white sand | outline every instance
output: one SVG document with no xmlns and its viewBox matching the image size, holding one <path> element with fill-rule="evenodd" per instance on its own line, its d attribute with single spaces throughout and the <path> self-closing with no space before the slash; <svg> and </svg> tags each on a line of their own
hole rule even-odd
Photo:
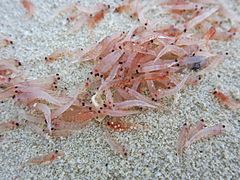
<svg viewBox="0 0 240 180">
<path fill-rule="evenodd" d="M 180 97 L 176 104 L 172 105 L 173 99 L 167 99 L 166 107 L 157 111 L 149 111 L 130 118 L 130 121 L 149 123 L 150 131 L 138 131 L 126 133 L 114 133 L 114 137 L 127 146 L 129 150 L 129 156 L 126 160 L 117 155 L 110 149 L 103 136 L 103 130 L 95 121 L 75 135 L 65 140 L 48 141 L 26 127 L 5 134 L 5 140 L 0 146 L 0 179 L 48 179 L 128 179 L 133 178 L 148 179 L 165 178 L 178 179 L 182 177 L 186 179 L 239 179 L 240 175 L 240 111 L 234 112 L 225 108 L 217 103 L 209 92 L 215 87 L 220 87 L 224 90 L 229 91 L 236 97 L 240 98 L 240 41 L 238 39 L 231 42 L 217 42 L 213 43 L 215 51 L 224 53 L 229 52 L 224 63 L 210 73 L 206 74 L 199 85 L 187 88 L 180 93 Z M 124 15 L 108 14 L 104 21 L 90 34 L 85 30 L 73 35 L 67 35 L 68 29 L 65 19 L 60 17 L 46 24 L 46 19 L 53 14 L 53 10 L 66 4 L 66 0 L 55 0 L 33 1 L 37 8 L 36 16 L 31 20 L 23 20 L 24 12 L 18 0 L 0 0 L 0 35 L 11 36 L 14 42 L 14 48 L 0 49 L 0 57 L 17 57 L 23 62 L 22 70 L 28 78 L 41 77 L 56 73 L 60 74 L 62 78 L 59 89 L 67 88 L 72 89 L 81 86 L 92 65 L 87 63 L 79 65 L 70 65 L 67 59 L 48 65 L 44 63 L 44 57 L 55 49 L 63 47 L 67 48 L 86 47 L 105 36 L 118 31 L 127 30 L 136 23 Z M 224 122 L 231 129 L 226 135 L 195 144 L 187 150 L 180 164 L 176 153 L 175 146 L 180 126 L 185 122 L 195 122 L 203 117 L 210 126 L 215 123 Z M 49 165 L 26 166 L 23 170 L 19 170 L 19 165 L 31 157 L 51 151 L 56 149 L 62 150 L 66 153 L 65 157 L 56 161 Z M 1 103 L 1 121 L 12 119 L 21 119 L 21 108 L 11 100 Z M 227 1 L 232 8 L 240 13 L 240 4 L 235 1 Z M 83 0 L 84 4 L 91 4 L 95 0 Z M 111 5 L 115 4 L 113 0 L 109 0 Z M 168 22 L 166 18 L 162 18 L 164 23 Z"/>
</svg>

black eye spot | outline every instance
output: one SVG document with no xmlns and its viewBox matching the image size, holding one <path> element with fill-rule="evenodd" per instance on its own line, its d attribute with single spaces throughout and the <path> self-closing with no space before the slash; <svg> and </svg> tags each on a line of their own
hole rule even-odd
<svg viewBox="0 0 240 180">
<path fill-rule="evenodd" d="M 55 150 L 56 155 L 58 152 L 58 150 Z"/>
<path fill-rule="evenodd" d="M 201 64 L 199 63 L 194 63 L 191 69 L 196 72 L 197 71 L 201 69 Z"/>
<path fill-rule="evenodd" d="M 225 125 L 222 125 L 223 128 L 225 128 Z"/>
</svg>

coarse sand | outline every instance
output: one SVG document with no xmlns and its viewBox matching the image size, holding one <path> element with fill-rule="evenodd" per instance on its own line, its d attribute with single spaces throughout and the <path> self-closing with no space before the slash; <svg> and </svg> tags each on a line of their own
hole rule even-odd
<svg viewBox="0 0 240 180">
<path fill-rule="evenodd" d="M 0 179 L 4 180 L 13 179 L 95 179 L 227 179 L 240 179 L 240 111 L 232 111 L 219 104 L 209 92 L 216 87 L 230 93 L 235 97 L 240 98 L 240 43 L 239 38 L 228 42 L 212 42 L 213 51 L 224 54 L 226 60 L 214 70 L 206 74 L 198 85 L 187 87 L 179 93 L 177 101 L 172 98 L 164 99 L 166 105 L 161 109 L 147 111 L 135 116 L 127 117 L 129 121 L 149 124 L 149 130 L 140 130 L 123 133 L 113 133 L 113 137 L 123 144 L 128 148 L 129 154 L 128 158 L 123 158 L 115 153 L 109 146 L 103 136 L 104 132 L 97 122 L 93 122 L 69 138 L 56 140 L 47 140 L 33 131 L 27 126 L 4 134 L 4 141 L 0 143 Z M 22 63 L 21 70 L 27 78 L 43 77 L 52 74 L 59 73 L 61 77 L 59 89 L 67 88 L 69 92 L 83 85 L 84 80 L 92 67 L 92 63 L 71 64 L 69 59 L 65 59 L 49 64 L 45 64 L 44 57 L 59 48 L 68 48 L 75 49 L 80 47 L 85 48 L 106 36 L 119 31 L 126 31 L 137 23 L 125 15 L 109 13 L 103 21 L 90 34 L 85 27 L 80 33 L 69 34 L 69 26 L 63 16 L 51 20 L 54 10 L 70 3 L 70 0 L 32 0 L 36 7 L 36 15 L 31 19 L 24 19 L 25 12 L 18 0 L 0 0 L 0 36 L 10 37 L 14 42 L 14 47 L 0 48 L 0 58 L 7 58 L 14 57 L 20 59 Z M 196 143 L 186 150 L 181 160 L 176 154 L 176 142 L 180 127 L 185 122 L 195 122 L 202 118 L 206 120 L 206 124 L 210 125 L 221 122 L 227 125 L 228 130 L 225 135 Z M 56 149 L 64 151 L 66 155 L 48 165 L 27 165 L 21 170 L 20 165 L 30 158 Z M 23 108 L 10 99 L 4 103 L 0 103 L 0 109 L 1 121 L 16 119 L 22 120 Z M 240 14 L 240 1 L 225 0 L 231 8 Z M 157 13 L 163 24 L 171 24 L 171 19 Z M 98 0 L 82 0 L 81 2 L 87 6 L 93 6 Z M 112 7 L 121 1 L 109 0 L 104 0 Z"/>
</svg>

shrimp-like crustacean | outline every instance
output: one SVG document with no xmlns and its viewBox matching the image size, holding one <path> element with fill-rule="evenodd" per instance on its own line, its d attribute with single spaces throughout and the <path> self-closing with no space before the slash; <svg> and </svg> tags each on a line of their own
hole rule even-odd
<svg viewBox="0 0 240 180">
<path fill-rule="evenodd" d="M 185 145 L 187 141 L 189 134 L 189 127 L 186 122 L 185 124 L 184 122 L 184 124 L 180 131 L 179 136 L 177 143 L 177 153 L 178 155 L 182 155 L 183 151 L 184 151 Z"/>
<path fill-rule="evenodd" d="M 126 157 L 128 156 L 128 152 L 125 146 L 120 144 L 121 143 L 119 143 L 114 139 L 112 138 L 110 133 L 106 132 L 105 133 L 104 135 L 105 139 L 110 146 L 116 153 L 121 155 L 122 157 Z"/>
<path fill-rule="evenodd" d="M 102 20 L 103 20 L 107 12 L 110 7 L 110 5 L 100 4 L 99 3 L 98 8 L 101 10 L 96 11 L 95 14 L 90 14 L 90 17 L 88 21 L 88 26 L 90 30 L 95 28 L 98 23 Z"/>
<path fill-rule="evenodd" d="M 239 109 L 240 107 L 240 102 L 237 101 L 232 98 L 224 93 L 216 89 L 213 91 L 213 95 L 217 98 L 219 102 L 223 104 L 223 105 L 228 107 L 229 108 L 233 110 Z"/>
<path fill-rule="evenodd" d="M 35 11 L 35 7 L 33 3 L 29 0 L 21 0 L 21 3 L 24 8 L 26 11 L 27 18 L 28 17 L 32 17 L 34 15 Z"/>
<path fill-rule="evenodd" d="M 87 25 L 87 27 L 91 30 L 93 30 L 100 21 L 104 19 L 105 15 L 109 12 L 110 6 L 102 3 L 98 3 L 93 7 L 87 8 L 89 7 L 82 6 L 79 2 L 77 3 L 73 3 L 65 7 L 58 10 L 57 15 L 59 14 L 63 14 L 63 13 L 67 15 L 67 21 L 73 25 L 71 32 L 75 32 L 80 30 L 81 29 L 83 25 Z M 56 16 L 55 14 L 54 17 Z"/>
<path fill-rule="evenodd" d="M 225 125 L 219 124 L 214 125 L 210 127 L 207 127 L 203 119 L 202 119 L 195 124 L 189 124 L 185 123 L 181 129 L 179 135 L 179 137 L 177 143 L 177 155 L 181 156 L 186 148 L 187 148 L 192 144 L 200 140 L 204 139 L 209 138 L 223 134 L 225 130 Z"/>
<path fill-rule="evenodd" d="M 52 62 L 57 60 L 60 59 L 67 57 L 72 57 L 73 53 L 69 50 L 65 49 L 59 49 L 55 51 L 49 55 L 45 57 L 45 60 L 48 62 Z"/>
<path fill-rule="evenodd" d="M 14 120 L 10 120 L 12 121 L 8 121 L 0 123 L 0 130 L 1 132 L 10 131 L 15 129 L 20 126 L 20 123 Z"/>
<path fill-rule="evenodd" d="M 11 45 L 13 45 L 13 41 L 11 39 L 5 38 L 3 39 L 1 39 L 0 42 L 0 48 L 7 47 Z"/>
<path fill-rule="evenodd" d="M 65 155 L 66 154 L 62 151 L 57 150 L 53 151 L 49 153 L 38 156 L 30 159 L 25 162 L 21 165 L 21 169 L 22 167 L 23 169 L 24 165 L 29 164 L 36 164 L 34 165 L 43 164 L 48 164 L 54 161 L 59 157 L 61 157 Z"/>
<path fill-rule="evenodd" d="M 200 140 L 210 138 L 215 136 L 222 135 L 224 133 L 225 129 L 225 125 L 224 125 L 220 123 L 218 124 L 217 124 L 213 126 L 204 128 L 194 134 L 187 142 L 185 146 L 187 147 L 196 142 Z"/>
</svg>

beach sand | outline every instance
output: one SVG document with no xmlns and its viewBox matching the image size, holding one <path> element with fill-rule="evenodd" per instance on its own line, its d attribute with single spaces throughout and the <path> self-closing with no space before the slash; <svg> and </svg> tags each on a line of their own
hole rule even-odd
<svg viewBox="0 0 240 180">
<path fill-rule="evenodd" d="M 48 140 L 37 134 L 28 127 L 22 127 L 18 129 L 4 134 L 5 139 L 0 145 L 0 179 L 4 180 L 13 179 L 116 179 L 220 179 L 240 179 L 240 111 L 232 111 L 219 104 L 210 92 L 213 88 L 218 87 L 236 97 L 240 98 L 240 43 L 239 38 L 228 42 L 212 42 L 213 51 L 224 54 L 226 60 L 214 70 L 206 74 L 197 86 L 189 86 L 180 92 L 178 100 L 174 102 L 173 98 L 163 99 L 166 105 L 161 109 L 147 111 L 135 116 L 127 117 L 129 121 L 149 124 L 149 130 L 141 130 L 123 133 L 113 133 L 113 137 L 126 146 L 130 154 L 126 159 L 116 154 L 108 145 L 103 135 L 105 130 L 97 123 L 93 122 L 69 138 L 56 140 Z M 49 20 L 57 8 L 66 5 L 71 1 L 57 0 L 32 1 L 36 7 L 36 14 L 33 19 L 24 19 L 25 12 L 18 0 L 0 0 L 0 34 L 11 38 L 14 42 L 14 47 L 0 49 L 0 58 L 14 57 L 20 59 L 23 65 L 20 69 L 29 78 L 43 77 L 53 74 L 59 73 L 61 77 L 58 90 L 66 88 L 70 91 L 82 86 L 92 66 L 92 63 L 71 64 L 69 59 L 65 59 L 49 64 L 45 64 L 44 57 L 59 48 L 70 48 L 87 47 L 104 37 L 119 31 L 126 31 L 137 23 L 125 15 L 109 13 L 91 34 L 85 28 L 77 34 L 69 34 L 69 26 L 63 17 L 59 17 Z M 186 150 L 181 160 L 176 154 L 176 143 L 180 127 L 185 122 L 195 122 L 202 118 L 210 125 L 221 122 L 227 126 L 227 131 L 225 135 L 196 143 Z M 27 165 L 21 170 L 20 165 L 32 157 L 52 151 L 53 150 L 61 150 L 65 152 L 65 156 L 48 165 Z M 15 119 L 24 121 L 22 115 L 24 108 L 16 104 L 12 99 L 0 104 L 0 121 Z M 226 0 L 231 8 L 240 14 L 240 1 Z M 98 2 L 93 0 L 82 0 L 83 4 L 88 5 Z M 162 23 L 167 24 L 172 21 L 162 15 Z M 112 6 L 116 4 L 114 0 L 104 1 Z"/>
</svg>

